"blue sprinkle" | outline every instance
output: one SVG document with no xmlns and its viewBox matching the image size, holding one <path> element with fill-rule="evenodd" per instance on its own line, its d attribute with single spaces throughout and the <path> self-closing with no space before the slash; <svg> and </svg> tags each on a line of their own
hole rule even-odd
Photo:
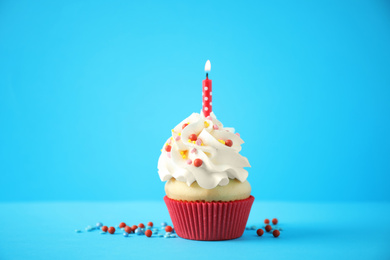
<svg viewBox="0 0 390 260">
<path fill-rule="evenodd" d="M 171 232 L 166 232 L 167 235 L 171 235 Z"/>
<path fill-rule="evenodd" d="M 135 234 L 140 235 L 144 234 L 143 233 L 141 229 L 139 228 L 138 227 L 135 231 Z"/>
<path fill-rule="evenodd" d="M 98 229 L 104 225 L 100 222 L 99 222 L 95 224 L 97 225 L 96 226 Z"/>
<path fill-rule="evenodd" d="M 81 233 L 81 230 L 77 229 L 74 231 L 77 233 Z"/>
<path fill-rule="evenodd" d="M 252 230 L 256 230 L 256 226 L 252 225 L 254 226 L 251 226 L 251 228 Z"/>
<path fill-rule="evenodd" d="M 153 231 L 158 231 L 160 229 L 156 228 L 153 228 Z"/>
<path fill-rule="evenodd" d="M 130 235 L 126 232 L 124 232 L 123 235 L 124 237 L 128 237 Z"/>
<path fill-rule="evenodd" d="M 165 233 L 164 238 L 170 238 L 170 234 L 166 234 Z"/>
<path fill-rule="evenodd" d="M 163 227 L 167 226 L 167 223 L 166 222 L 162 222 L 161 225 Z"/>
<path fill-rule="evenodd" d="M 163 234 L 159 234 L 158 237 L 163 237 L 164 235 Z"/>
<path fill-rule="evenodd" d="M 158 234 L 159 232 L 158 231 L 154 231 L 153 234 Z"/>
<path fill-rule="evenodd" d="M 176 238 L 176 235 L 172 235 L 174 234 L 170 235 L 170 238 Z"/>
<path fill-rule="evenodd" d="M 151 226 L 147 226 L 146 229 L 149 230 L 153 228 Z"/>
<path fill-rule="evenodd" d="M 106 234 L 108 232 L 105 232 L 101 231 L 100 234 Z"/>
</svg>

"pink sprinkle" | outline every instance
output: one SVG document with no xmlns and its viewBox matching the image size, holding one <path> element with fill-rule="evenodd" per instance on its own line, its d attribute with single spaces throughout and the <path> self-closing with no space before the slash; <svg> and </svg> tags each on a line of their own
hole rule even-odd
<svg viewBox="0 0 390 260">
<path fill-rule="evenodd" d="M 206 119 L 211 120 L 212 120 L 211 116 L 207 116 Z"/>
<path fill-rule="evenodd" d="M 188 165 L 192 164 L 192 160 L 190 159 L 189 158 L 186 162 L 188 163 L 186 164 L 190 164 Z"/>
<path fill-rule="evenodd" d="M 182 138 L 180 136 L 176 136 L 175 140 L 178 141 Z"/>
<path fill-rule="evenodd" d="M 170 138 L 168 141 L 168 144 L 171 144 L 172 140 Z"/>
<path fill-rule="evenodd" d="M 235 134 L 239 137 L 240 137 L 240 134 L 238 133 Z"/>
<path fill-rule="evenodd" d="M 194 147 L 191 151 L 191 153 L 196 153 L 197 151 L 196 147 L 195 149 Z"/>
<path fill-rule="evenodd" d="M 202 140 L 198 138 L 196 141 L 196 145 L 200 146 L 202 144 Z"/>
<path fill-rule="evenodd" d="M 168 159 L 169 158 L 171 158 L 171 152 L 167 152 Z"/>
<path fill-rule="evenodd" d="M 219 129 L 218 125 L 213 125 L 213 127 L 216 131 L 217 130 Z"/>
</svg>

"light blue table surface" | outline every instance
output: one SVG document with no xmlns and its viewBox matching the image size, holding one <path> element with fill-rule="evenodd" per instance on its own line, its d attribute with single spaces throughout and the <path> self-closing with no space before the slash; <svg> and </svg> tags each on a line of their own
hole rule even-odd
<svg viewBox="0 0 390 260">
<path fill-rule="evenodd" d="M 163 221 L 170 222 L 168 212 L 163 201 L 155 202 L 77 202 L 1 203 L 0 208 L 1 233 L 0 238 L 0 259 L 168 259 L 230 259 L 390 259 L 390 203 L 313 203 L 271 202 L 255 201 L 247 225 L 262 226 L 263 219 L 277 217 L 280 221 L 279 227 L 284 228 L 279 238 L 274 238 L 268 233 L 259 238 L 254 231 L 246 230 L 243 236 L 236 240 L 212 242 L 201 242 L 175 238 L 169 239 L 131 235 L 127 239 L 120 233 L 113 235 L 102 235 L 98 231 L 86 232 L 84 228 L 99 221 L 107 225 L 117 226 L 122 220 L 131 225 L 151 221 L 159 225 Z M 82 229 L 83 233 L 75 233 L 75 229 Z"/>
</svg>

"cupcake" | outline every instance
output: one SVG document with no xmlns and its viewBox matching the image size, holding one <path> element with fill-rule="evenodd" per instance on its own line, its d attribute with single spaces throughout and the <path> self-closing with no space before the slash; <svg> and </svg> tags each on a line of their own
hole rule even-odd
<svg viewBox="0 0 390 260">
<path fill-rule="evenodd" d="M 247 180 L 248 172 L 243 168 L 250 167 L 248 159 L 239 154 L 243 141 L 238 134 L 234 134 L 234 128 L 225 128 L 212 112 L 206 117 L 203 110 L 200 114 L 194 113 L 175 127 L 172 131 L 172 135 L 164 145 L 158 163 L 158 171 L 161 181 L 166 181 L 165 188 L 166 195 L 164 199 L 177 235 L 183 238 L 197 240 L 225 240 L 237 238 L 243 234 L 254 198 L 251 194 L 251 186 Z"/>
</svg>

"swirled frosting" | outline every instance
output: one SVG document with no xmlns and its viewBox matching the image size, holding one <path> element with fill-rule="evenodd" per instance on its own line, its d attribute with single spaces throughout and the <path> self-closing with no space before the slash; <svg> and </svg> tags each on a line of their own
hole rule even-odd
<svg viewBox="0 0 390 260">
<path fill-rule="evenodd" d="M 230 179 L 236 179 L 242 182 L 246 180 L 248 173 L 243 167 L 250 167 L 248 160 L 239 154 L 243 141 L 238 134 L 234 134 L 234 129 L 223 127 L 222 123 L 218 121 L 213 113 L 205 119 L 203 114 L 194 113 L 176 126 L 172 131 L 172 135 L 164 145 L 158 163 L 158 172 L 161 180 L 166 181 L 172 178 L 184 182 L 189 186 L 196 181 L 200 187 L 207 189 L 212 189 L 219 185 L 224 186 L 228 184 Z"/>
</svg>

